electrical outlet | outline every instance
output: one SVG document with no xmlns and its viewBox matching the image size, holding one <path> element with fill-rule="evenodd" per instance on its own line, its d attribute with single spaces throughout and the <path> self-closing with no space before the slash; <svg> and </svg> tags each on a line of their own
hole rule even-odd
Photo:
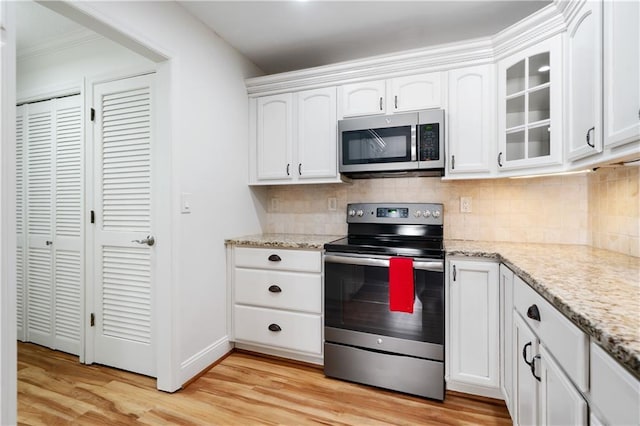
<svg viewBox="0 0 640 426">
<path fill-rule="evenodd" d="M 471 213 L 472 211 L 472 197 L 461 197 L 460 200 L 460 212 L 465 213 Z"/>
<path fill-rule="evenodd" d="M 329 197 L 327 201 L 328 209 L 330 211 L 336 211 L 337 209 L 337 198 L 335 197 Z"/>
<path fill-rule="evenodd" d="M 277 198 L 271 198 L 271 212 L 279 212 L 280 208 L 280 200 Z"/>
</svg>

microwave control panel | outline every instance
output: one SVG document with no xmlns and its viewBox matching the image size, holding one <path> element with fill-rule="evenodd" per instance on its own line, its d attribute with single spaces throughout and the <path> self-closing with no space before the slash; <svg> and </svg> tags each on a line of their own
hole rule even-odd
<svg viewBox="0 0 640 426">
<path fill-rule="evenodd" d="M 440 131 L 438 122 L 433 124 L 422 124 L 418 125 L 419 151 L 419 161 L 427 161 L 438 160 L 440 159 L 439 144 L 439 137 Z"/>
</svg>

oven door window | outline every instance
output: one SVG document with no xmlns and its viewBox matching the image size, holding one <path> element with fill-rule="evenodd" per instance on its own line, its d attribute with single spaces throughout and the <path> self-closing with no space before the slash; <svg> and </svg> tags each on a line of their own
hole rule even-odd
<svg viewBox="0 0 640 426">
<path fill-rule="evenodd" d="M 444 344 L 444 289 L 443 272 L 414 270 L 415 296 L 413 314 L 389 311 L 388 268 L 384 267 L 351 265 L 325 262 L 325 326 L 438 344 Z"/>
<path fill-rule="evenodd" d="M 412 125 L 388 128 L 372 129 L 342 132 L 342 156 L 344 165 L 399 162 L 407 162 L 412 160 Z"/>
</svg>

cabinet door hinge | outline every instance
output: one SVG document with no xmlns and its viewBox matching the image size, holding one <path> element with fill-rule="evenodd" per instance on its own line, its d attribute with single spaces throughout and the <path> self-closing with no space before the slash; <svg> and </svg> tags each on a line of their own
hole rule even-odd
<svg viewBox="0 0 640 426">
<path fill-rule="evenodd" d="M 93 327 L 95 326 L 95 315 L 96 314 L 92 313 L 90 315 L 90 326 Z"/>
<path fill-rule="evenodd" d="M 93 123 L 95 120 L 95 110 L 96 109 L 92 108 L 90 110 L 90 119 Z"/>
<path fill-rule="evenodd" d="M 95 214 L 94 210 L 91 210 L 90 213 L 90 222 L 91 224 L 95 224 Z"/>
</svg>

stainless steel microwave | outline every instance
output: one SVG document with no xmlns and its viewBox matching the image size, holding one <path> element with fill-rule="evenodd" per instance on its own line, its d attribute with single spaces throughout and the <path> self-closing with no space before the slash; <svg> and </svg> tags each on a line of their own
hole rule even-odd
<svg viewBox="0 0 640 426">
<path fill-rule="evenodd" d="M 444 172 L 444 111 L 439 108 L 414 112 L 380 116 L 372 116 L 346 119 L 338 121 L 339 139 L 339 172 L 351 177 L 361 177 L 421 175 L 443 176 Z"/>
</svg>

